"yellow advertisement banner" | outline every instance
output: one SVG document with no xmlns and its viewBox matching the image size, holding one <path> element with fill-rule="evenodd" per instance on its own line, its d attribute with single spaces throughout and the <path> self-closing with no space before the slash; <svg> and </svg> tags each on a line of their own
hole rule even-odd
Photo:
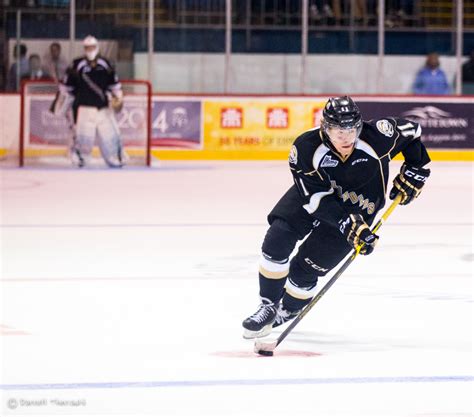
<svg viewBox="0 0 474 417">
<path fill-rule="evenodd" d="M 319 125 L 321 114 L 325 101 L 304 100 L 300 99 L 296 100 L 276 98 L 247 98 L 243 99 L 233 98 L 229 100 L 207 100 L 203 102 L 204 132 L 204 149 L 209 151 L 254 153 L 283 152 L 288 153 L 294 140 L 302 133 Z"/>
</svg>

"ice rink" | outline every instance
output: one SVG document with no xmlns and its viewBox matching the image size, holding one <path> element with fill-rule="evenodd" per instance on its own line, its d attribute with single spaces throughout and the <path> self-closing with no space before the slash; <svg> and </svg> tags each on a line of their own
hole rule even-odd
<svg viewBox="0 0 474 417">
<path fill-rule="evenodd" d="M 398 207 L 380 231 L 380 240 L 374 255 L 358 258 L 270 358 L 253 354 L 253 342 L 242 339 L 241 321 L 256 310 L 258 303 L 257 271 L 261 243 L 266 230 L 266 214 L 292 182 L 286 161 L 276 162 L 163 162 L 155 168 L 99 169 L 6 169 L 1 172 L 1 360 L 1 416 L 39 415 L 132 416 L 342 416 L 453 417 L 473 416 L 473 163 L 431 163 L 432 175 L 419 199 L 409 206 Z M 392 177 L 401 164 L 392 163 Z"/>
</svg>

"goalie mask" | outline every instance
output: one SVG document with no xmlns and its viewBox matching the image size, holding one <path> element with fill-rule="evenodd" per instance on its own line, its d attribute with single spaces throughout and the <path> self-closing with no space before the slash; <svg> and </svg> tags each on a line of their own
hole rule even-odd
<svg viewBox="0 0 474 417">
<path fill-rule="evenodd" d="M 88 61 L 94 61 L 96 58 L 99 52 L 99 48 L 98 41 L 95 37 L 89 35 L 84 39 L 83 44 L 85 55 Z"/>
<path fill-rule="evenodd" d="M 347 96 L 330 98 L 323 109 L 323 118 L 321 124 L 322 139 L 325 145 L 336 151 L 344 157 L 351 153 L 356 141 L 360 134 L 362 129 L 362 118 L 359 109 L 353 100 Z"/>
</svg>

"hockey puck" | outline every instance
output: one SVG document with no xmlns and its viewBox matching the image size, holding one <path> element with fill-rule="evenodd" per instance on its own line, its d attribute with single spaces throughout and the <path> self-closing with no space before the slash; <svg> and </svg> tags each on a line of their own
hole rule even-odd
<svg viewBox="0 0 474 417">
<path fill-rule="evenodd" d="M 256 352 L 260 355 L 265 356 L 273 356 L 273 351 L 263 350 L 259 350 Z"/>
</svg>

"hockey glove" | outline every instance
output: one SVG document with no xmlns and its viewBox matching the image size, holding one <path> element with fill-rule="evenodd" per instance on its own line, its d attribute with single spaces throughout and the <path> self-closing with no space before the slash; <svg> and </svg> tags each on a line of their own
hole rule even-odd
<svg viewBox="0 0 474 417">
<path fill-rule="evenodd" d="M 404 163 L 401 168 L 400 173 L 395 178 L 393 182 L 393 187 L 390 192 L 389 198 L 393 201 L 399 192 L 402 197 L 400 204 L 402 205 L 406 205 L 413 201 L 421 192 L 421 190 L 430 174 L 430 169 L 412 167 Z"/>
<path fill-rule="evenodd" d="M 379 237 L 371 232 L 369 227 L 360 214 L 351 214 L 346 219 L 340 221 L 340 230 L 344 235 L 351 246 L 355 249 L 362 245 L 360 252 L 363 255 L 368 255 L 372 253 Z"/>
<path fill-rule="evenodd" d="M 119 97 L 113 96 L 111 100 L 111 106 L 114 111 L 114 112 L 118 113 L 122 110 L 123 106 L 123 99 Z"/>
</svg>

